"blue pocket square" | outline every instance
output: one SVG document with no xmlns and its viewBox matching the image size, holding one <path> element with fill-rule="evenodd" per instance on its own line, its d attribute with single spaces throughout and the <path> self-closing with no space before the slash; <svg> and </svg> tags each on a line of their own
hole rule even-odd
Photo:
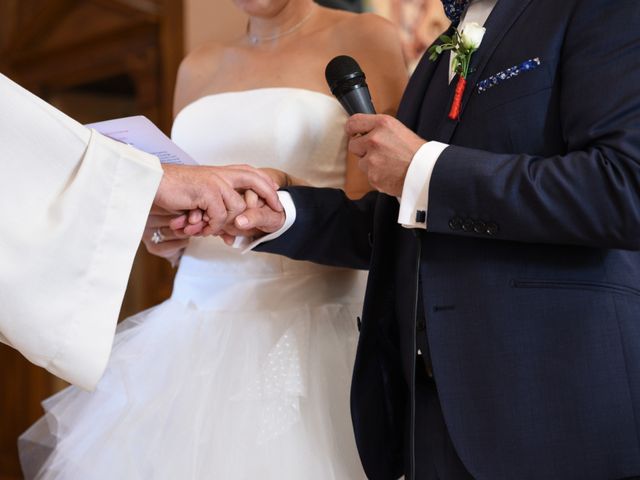
<svg viewBox="0 0 640 480">
<path fill-rule="evenodd" d="M 480 94 L 485 92 L 491 88 L 500 84 L 505 81 L 513 78 L 519 76 L 519 75 L 537 68 L 541 65 L 541 59 L 537 57 L 536 58 L 530 59 L 518 65 L 510 67 L 489 77 L 486 79 L 480 81 L 477 86 L 478 92 Z"/>
</svg>

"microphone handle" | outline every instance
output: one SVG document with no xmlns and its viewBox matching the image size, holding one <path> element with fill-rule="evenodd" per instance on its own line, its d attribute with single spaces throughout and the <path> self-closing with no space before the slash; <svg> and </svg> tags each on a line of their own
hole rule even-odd
<svg viewBox="0 0 640 480">
<path fill-rule="evenodd" d="M 339 99 L 340 103 L 350 116 L 356 113 L 375 114 L 376 112 L 372 102 L 370 93 L 368 87 L 355 88 L 343 94 Z"/>
</svg>

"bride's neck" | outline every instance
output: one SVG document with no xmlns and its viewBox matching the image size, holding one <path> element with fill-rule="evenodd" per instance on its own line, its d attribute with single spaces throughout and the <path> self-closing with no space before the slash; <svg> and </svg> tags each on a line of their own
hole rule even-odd
<svg viewBox="0 0 640 480">
<path fill-rule="evenodd" d="M 317 7 L 311 0 L 307 1 L 294 1 L 288 2 L 284 8 L 272 17 L 264 17 L 250 16 L 247 28 L 247 32 L 250 38 L 266 41 L 278 36 L 298 27 L 303 22 L 305 22 Z"/>
</svg>

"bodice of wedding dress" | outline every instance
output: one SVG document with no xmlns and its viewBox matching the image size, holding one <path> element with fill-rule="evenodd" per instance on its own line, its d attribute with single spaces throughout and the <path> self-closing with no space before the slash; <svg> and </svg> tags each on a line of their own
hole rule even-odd
<svg viewBox="0 0 640 480">
<path fill-rule="evenodd" d="M 173 140 L 199 163 L 207 165 L 248 164 L 258 167 L 272 167 L 282 170 L 315 186 L 340 188 L 344 185 L 347 139 L 344 130 L 347 115 L 335 99 L 322 93 L 296 88 L 266 88 L 254 90 L 216 94 L 203 97 L 186 106 L 175 119 L 172 134 Z M 226 309 L 250 309 L 277 308 L 302 294 L 309 304 L 333 302 L 361 301 L 362 289 L 352 287 L 365 281 L 361 273 L 290 260 L 280 256 L 251 252 L 243 255 L 240 250 L 229 248 L 218 238 L 193 238 L 183 256 L 174 286 L 173 298 L 205 307 L 209 305 Z M 241 305 L 234 303 L 240 299 Z"/>
</svg>

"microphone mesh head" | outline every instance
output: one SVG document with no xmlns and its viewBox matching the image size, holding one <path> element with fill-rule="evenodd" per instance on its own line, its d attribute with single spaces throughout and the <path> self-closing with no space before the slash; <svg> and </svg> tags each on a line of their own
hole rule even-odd
<svg viewBox="0 0 640 480">
<path fill-rule="evenodd" d="M 350 79 L 357 76 L 361 76 L 364 77 L 364 74 L 356 61 L 352 57 L 343 55 L 333 58 L 327 65 L 325 71 L 325 78 L 330 88 L 333 92 L 341 80 Z"/>
</svg>

